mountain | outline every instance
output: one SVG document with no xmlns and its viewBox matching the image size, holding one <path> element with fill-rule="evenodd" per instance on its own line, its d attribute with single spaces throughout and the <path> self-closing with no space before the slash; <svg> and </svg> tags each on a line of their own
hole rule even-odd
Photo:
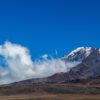
<svg viewBox="0 0 100 100">
<path fill-rule="evenodd" d="M 69 72 L 65 73 L 58 73 L 48 78 L 48 81 L 52 83 L 52 82 L 57 83 L 61 83 L 76 82 L 74 83 L 81 82 L 86 82 L 90 80 L 94 82 L 93 80 L 97 79 L 99 80 L 100 74 L 100 49 L 96 48 L 86 47 L 82 47 L 78 48 L 62 58 L 62 60 L 66 61 L 75 62 L 79 62 L 81 63 L 76 66 L 72 68 L 71 69 Z M 99 82 L 100 82 L 100 81 L 97 81 Z"/>
<path fill-rule="evenodd" d="M 100 49 L 98 48 L 85 47 L 81 47 L 74 50 L 68 54 L 61 58 L 61 60 L 66 62 L 66 63 L 70 62 L 71 63 L 76 62 L 74 63 L 80 62 L 73 67 L 67 72 L 63 72 L 57 73 L 49 77 L 45 78 L 31 79 L 22 81 L 0 86 L 0 95 L 6 95 L 19 94 L 23 94 L 36 92 L 49 93 L 73 93 L 96 94 L 100 94 Z"/>
<path fill-rule="evenodd" d="M 77 64 L 73 67 L 69 70 L 71 71 L 65 72 L 57 73 L 51 76 L 46 78 L 32 79 L 24 81 L 22 82 L 26 82 L 26 83 L 31 81 L 33 83 L 92 83 L 90 84 L 96 83 L 100 83 L 100 50 L 99 48 L 85 47 L 79 47 L 68 54 L 61 58 L 61 60 L 65 61 L 67 64 L 68 62 L 72 63 L 70 62 L 75 63 L 79 63 Z"/>
</svg>

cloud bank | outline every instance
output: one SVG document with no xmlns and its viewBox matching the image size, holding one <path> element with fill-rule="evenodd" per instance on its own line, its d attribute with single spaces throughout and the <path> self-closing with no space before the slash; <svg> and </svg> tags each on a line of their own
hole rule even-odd
<svg viewBox="0 0 100 100">
<path fill-rule="evenodd" d="M 39 59 L 38 61 L 32 61 L 31 56 L 28 49 L 26 47 L 20 46 L 22 45 L 12 43 L 8 41 L 7 41 L 2 45 L 0 45 L 0 56 L 3 60 L 0 61 L 0 80 L 0 84 L 6 84 L 14 82 L 23 80 L 33 78 L 38 78 L 47 77 L 56 73 L 62 72 L 66 72 L 70 70 L 70 68 L 74 67 L 76 65 L 80 63 L 78 61 L 77 63 L 75 62 L 72 63 L 63 61 L 60 59 L 48 59 L 48 55 L 46 54 L 45 53 L 42 57 L 41 55 L 42 60 Z M 5 64 L 1 64 L 2 62 Z"/>
</svg>

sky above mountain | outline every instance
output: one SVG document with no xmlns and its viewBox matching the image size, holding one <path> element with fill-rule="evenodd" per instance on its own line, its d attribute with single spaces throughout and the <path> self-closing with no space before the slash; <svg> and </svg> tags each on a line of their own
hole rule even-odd
<svg viewBox="0 0 100 100">
<path fill-rule="evenodd" d="M 100 19 L 100 1 L 98 0 L 1 0 L 0 3 L 0 44 L 1 44 L 8 40 L 14 43 L 20 44 L 28 48 L 29 49 L 33 59 L 40 57 L 43 54 L 49 54 L 55 57 L 60 57 L 67 53 L 68 52 L 78 47 L 83 46 L 100 47 Z"/>
</svg>

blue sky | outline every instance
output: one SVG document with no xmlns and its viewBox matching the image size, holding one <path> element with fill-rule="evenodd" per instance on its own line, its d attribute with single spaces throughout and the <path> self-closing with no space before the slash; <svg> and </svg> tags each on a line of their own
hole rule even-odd
<svg viewBox="0 0 100 100">
<path fill-rule="evenodd" d="M 55 50 L 59 51 L 58 52 L 58 56 L 62 56 L 68 52 L 76 48 L 81 46 L 85 46 L 100 47 L 100 19 L 100 1 L 98 0 L 1 0 L 0 3 L 0 43 L 1 45 L 4 41 L 8 40 L 12 42 L 20 44 L 27 47 L 32 55 L 33 58 L 36 58 L 43 54 L 47 53 L 48 54 L 55 55 Z"/>
</svg>

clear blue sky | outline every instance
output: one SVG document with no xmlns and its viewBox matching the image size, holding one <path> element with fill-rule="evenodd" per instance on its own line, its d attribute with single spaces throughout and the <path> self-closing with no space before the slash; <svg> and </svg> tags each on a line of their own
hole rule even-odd
<svg viewBox="0 0 100 100">
<path fill-rule="evenodd" d="M 51 54 L 53 55 L 56 49 L 58 52 L 58 56 L 62 56 L 63 55 L 71 50 L 75 49 L 77 47 L 81 46 L 85 46 L 100 47 L 100 0 L 0 0 L 0 44 L 1 44 L 6 40 L 8 40 L 15 43 L 21 44 L 29 48 L 33 58 L 38 57 L 43 54 L 46 53 Z"/>
</svg>

